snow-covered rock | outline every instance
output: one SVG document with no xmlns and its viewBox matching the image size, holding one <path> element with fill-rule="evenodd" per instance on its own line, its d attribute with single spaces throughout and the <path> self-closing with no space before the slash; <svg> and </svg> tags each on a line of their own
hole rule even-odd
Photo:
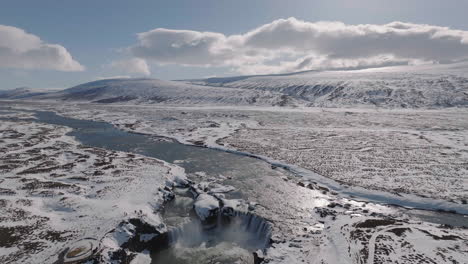
<svg viewBox="0 0 468 264">
<path fill-rule="evenodd" d="M 248 205 L 244 200 L 240 199 L 222 199 L 223 207 L 222 206 L 222 211 L 223 215 L 230 216 L 234 216 L 236 212 L 246 212 L 248 208 Z"/>
<path fill-rule="evenodd" d="M 210 195 L 206 194 L 200 194 L 197 198 L 195 204 L 194 202 L 194 207 L 195 211 L 198 216 L 202 221 L 206 221 L 209 218 L 215 217 L 219 212 L 220 206 L 219 201 L 214 197 Z"/>
</svg>

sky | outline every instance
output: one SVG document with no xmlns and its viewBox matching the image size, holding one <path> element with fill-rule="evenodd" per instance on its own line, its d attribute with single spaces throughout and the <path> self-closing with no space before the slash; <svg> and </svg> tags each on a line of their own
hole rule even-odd
<svg viewBox="0 0 468 264">
<path fill-rule="evenodd" d="M 83 0 L 79 1 L 45 0 L 34 0 L 2 1 L 0 14 L 0 90 L 20 87 L 64 89 L 84 82 L 113 77 L 145 77 L 169 80 L 252 74 L 267 74 L 319 69 L 348 69 L 397 65 L 408 65 L 439 63 L 451 63 L 468 58 L 468 0 L 328 0 L 324 1 L 302 0 L 292 1 L 276 0 L 176 0 L 168 1 L 146 0 Z"/>
</svg>

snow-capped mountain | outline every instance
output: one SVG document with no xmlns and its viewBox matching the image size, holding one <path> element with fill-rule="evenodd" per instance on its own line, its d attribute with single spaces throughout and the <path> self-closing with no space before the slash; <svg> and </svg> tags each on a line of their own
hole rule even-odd
<svg viewBox="0 0 468 264">
<path fill-rule="evenodd" d="M 331 107 L 352 106 L 373 105 L 385 107 L 407 107 L 411 108 L 430 107 L 468 106 L 468 63 L 458 63 L 460 64 L 442 65 L 404 66 L 371 69 L 347 71 L 314 71 L 289 74 L 254 76 L 245 76 L 221 78 L 213 78 L 198 80 L 188 80 L 187 83 L 210 86 L 217 86 L 259 91 L 277 92 L 299 101 L 305 102 L 309 106 Z"/>
<path fill-rule="evenodd" d="M 282 104 L 283 98 L 282 94 L 275 92 L 249 90 L 233 88 L 214 87 L 188 84 L 183 82 L 166 81 L 155 79 L 127 79 L 112 79 L 95 81 L 83 84 L 59 92 L 51 93 L 43 96 L 33 97 L 36 99 L 50 99 L 76 101 L 85 101 L 99 103 L 116 103 L 120 102 L 135 103 L 143 103 L 182 104 L 201 104 L 224 105 L 271 105 Z"/>
<path fill-rule="evenodd" d="M 112 79 L 93 81 L 60 91 L 52 92 L 36 92 L 32 89 L 22 88 L 0 92 L 0 99 L 24 99 L 35 100 L 39 99 L 101 103 L 149 104 L 218 105 L 295 106 L 340 107 L 366 107 L 405 108 L 427 108 L 464 107 L 468 106 L 468 62 L 455 64 L 444 65 L 402 66 L 358 70 L 336 71 L 312 71 L 286 74 L 230 77 L 175 81 L 166 81 L 155 79 Z"/>
</svg>

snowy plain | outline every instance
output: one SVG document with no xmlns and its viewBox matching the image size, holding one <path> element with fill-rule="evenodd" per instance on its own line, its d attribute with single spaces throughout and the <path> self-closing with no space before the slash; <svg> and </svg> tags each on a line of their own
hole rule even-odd
<svg viewBox="0 0 468 264">
<path fill-rule="evenodd" d="M 446 200 L 460 204 L 467 204 L 468 195 L 468 127 L 467 110 L 463 108 L 426 110 L 416 109 L 384 109 L 316 108 L 294 109 L 254 107 L 243 109 L 233 107 L 162 107 L 107 105 L 94 104 L 94 105 L 81 104 L 63 106 L 59 104 L 52 106 L 48 104 L 47 108 L 75 118 L 99 120 L 109 122 L 120 128 L 141 133 L 169 137 L 184 143 L 241 151 L 260 155 L 285 164 L 289 164 L 304 168 L 347 185 L 353 185 L 396 193 L 410 193 L 422 196 Z"/>
</svg>

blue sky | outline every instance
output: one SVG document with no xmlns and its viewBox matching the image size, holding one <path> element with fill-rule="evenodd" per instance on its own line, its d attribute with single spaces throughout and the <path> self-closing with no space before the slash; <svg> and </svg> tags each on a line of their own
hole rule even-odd
<svg viewBox="0 0 468 264">
<path fill-rule="evenodd" d="M 285 51 L 297 48 L 289 43 L 266 47 L 254 43 L 249 49 L 255 47 L 265 50 L 262 63 L 253 63 L 258 57 L 250 57 L 243 61 L 233 61 L 234 54 L 244 56 L 245 45 L 236 48 L 235 53 L 221 56 L 214 56 L 200 66 L 192 61 L 193 56 L 174 59 L 164 58 L 159 54 L 176 51 L 157 50 L 159 42 L 153 44 L 150 49 L 129 51 L 129 47 L 141 45 L 136 33 L 147 32 L 159 28 L 174 30 L 188 30 L 196 32 L 215 32 L 226 36 L 241 35 L 282 18 L 295 17 L 297 21 L 283 21 L 283 24 L 303 26 L 302 22 L 313 23 L 320 21 L 340 21 L 346 25 L 367 24 L 383 25 L 395 21 L 434 25 L 468 32 L 468 19 L 465 14 L 468 9 L 468 1 L 459 0 L 439 1 L 422 0 L 404 1 L 397 0 L 387 1 L 372 0 L 356 1 L 345 0 L 339 1 L 282 1 L 278 0 L 244 1 L 221 0 L 163 1 L 84 0 L 78 1 L 49 0 L 33 1 L 16 0 L 2 2 L 0 10 L 0 25 L 14 27 L 36 36 L 48 44 L 57 44 L 63 47 L 83 69 L 77 66 L 44 66 L 43 62 L 30 64 L 25 68 L 23 63 L 8 62 L 0 64 L 1 89 L 28 86 L 34 88 L 63 88 L 104 77 L 124 75 L 133 77 L 142 76 L 165 79 L 195 78 L 252 73 L 262 73 L 277 72 L 294 69 L 293 62 L 318 61 L 327 65 L 352 65 L 356 59 L 360 60 L 359 65 L 375 63 L 375 58 L 370 61 L 361 55 L 352 56 L 353 63 L 347 56 L 341 56 L 339 62 L 329 60 L 337 52 L 322 48 L 315 50 L 315 45 L 304 47 L 300 54 Z M 384 52 L 398 55 L 385 60 L 394 63 L 405 63 L 410 60 L 414 61 L 440 59 L 452 60 L 455 55 L 465 54 L 465 50 L 462 46 L 458 54 L 447 54 L 434 58 L 423 55 L 410 58 L 392 50 Z M 212 41 L 219 44 L 218 36 L 197 36 L 176 31 L 172 32 L 169 39 L 197 41 Z M 134 71 L 125 66 L 128 59 L 137 58 L 148 65 L 148 70 Z M 150 39 L 161 37 L 160 32 L 153 32 L 146 37 Z M 239 66 L 245 63 L 253 64 L 246 71 Z M 280 50 L 286 54 L 279 57 L 271 54 Z M 307 67 L 314 68 L 319 64 L 315 63 Z M 314 54 L 313 58 L 303 57 L 309 54 Z M 438 43 L 431 52 L 440 48 Z M 213 44 L 210 49 L 219 47 Z M 281 66 L 273 64 L 284 62 Z M 320 56 L 326 53 L 328 57 Z"/>
</svg>

